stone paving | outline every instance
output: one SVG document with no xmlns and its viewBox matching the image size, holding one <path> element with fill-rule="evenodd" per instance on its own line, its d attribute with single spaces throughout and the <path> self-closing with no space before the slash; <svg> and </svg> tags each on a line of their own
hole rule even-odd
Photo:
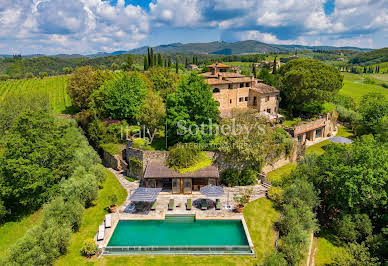
<svg viewBox="0 0 388 266">
<path fill-rule="evenodd" d="M 108 169 L 117 177 L 121 184 L 128 192 L 128 196 L 124 204 L 123 204 L 117 209 L 120 214 L 120 217 L 131 216 L 146 216 L 151 218 L 164 216 L 166 214 L 195 214 L 200 217 L 215 217 L 213 216 L 221 217 L 241 215 L 233 210 L 235 205 L 234 195 L 243 193 L 244 190 L 249 189 L 253 190 L 250 201 L 252 201 L 265 196 L 267 190 L 264 186 L 260 185 L 241 187 L 224 187 L 225 194 L 219 198 L 221 203 L 221 210 L 215 210 L 214 206 L 215 204 L 215 198 L 208 198 L 204 196 L 199 192 L 194 192 L 188 195 L 172 194 L 169 192 L 161 192 L 158 197 L 156 210 L 152 211 L 150 209 L 150 204 L 145 205 L 144 211 L 140 212 L 136 211 L 131 211 L 128 209 L 134 205 L 129 199 L 130 196 L 139 185 L 139 181 L 132 182 L 128 181 L 122 173 L 110 168 Z M 201 199 L 207 199 L 207 200 L 209 208 L 206 210 L 200 210 Z M 174 199 L 174 209 L 170 211 L 168 209 L 169 199 Z M 192 210 L 186 210 L 187 199 L 192 199 Z M 227 206 L 231 206 L 228 209 Z"/>
</svg>

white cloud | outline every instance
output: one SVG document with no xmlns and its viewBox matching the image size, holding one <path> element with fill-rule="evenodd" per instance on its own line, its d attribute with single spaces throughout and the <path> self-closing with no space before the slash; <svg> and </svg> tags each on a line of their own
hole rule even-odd
<svg viewBox="0 0 388 266">
<path fill-rule="evenodd" d="M 252 39 L 270 43 L 289 44 L 326 44 L 372 46 L 387 46 L 386 38 L 376 37 L 376 32 L 388 32 L 388 0 L 336 0 L 334 12 L 329 15 L 325 14 L 323 7 L 325 0 L 155 0 L 151 2 L 148 9 L 125 3 L 125 0 L 118 0 L 114 7 L 110 1 L 100 0 L 0 0 L 0 39 L 3 45 L 0 51 L 12 50 L 26 53 L 37 52 L 41 53 L 76 52 L 86 53 L 104 50 L 109 51 L 135 48 L 154 37 L 149 35 L 151 31 L 157 31 L 159 27 L 202 29 L 218 29 L 223 37 L 230 33 L 235 40 Z M 185 43 L 185 36 L 181 36 L 181 41 Z"/>
</svg>

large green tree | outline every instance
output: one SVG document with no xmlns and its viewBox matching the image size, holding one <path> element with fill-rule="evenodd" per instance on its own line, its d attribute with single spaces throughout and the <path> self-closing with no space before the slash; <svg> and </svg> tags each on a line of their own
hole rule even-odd
<svg viewBox="0 0 388 266">
<path fill-rule="evenodd" d="M 306 111 L 312 113 L 318 113 L 322 111 L 322 106 L 325 101 L 330 101 L 333 97 L 342 87 L 343 77 L 338 70 L 334 67 L 312 59 L 296 59 L 288 62 L 279 69 L 279 72 L 281 76 L 280 83 L 280 88 L 282 100 L 281 104 L 294 114 L 302 111 Z"/>
<path fill-rule="evenodd" d="M 136 116 L 139 112 L 143 101 L 146 97 L 148 85 L 141 73 L 134 72 L 129 75 L 125 73 L 113 80 L 106 81 L 100 89 L 93 94 L 92 98 L 93 102 L 92 106 L 96 109 L 100 117 L 123 120 L 124 119 L 128 120 L 128 122 L 133 123 L 136 121 Z"/>
<path fill-rule="evenodd" d="M 179 76 L 172 72 L 167 68 L 159 67 L 153 67 L 149 69 L 150 70 L 146 73 L 146 77 L 153 83 L 153 87 L 154 91 L 158 93 L 164 100 L 166 100 L 168 95 L 169 94 L 175 91 L 177 85 L 179 80 Z"/>
<path fill-rule="evenodd" d="M 157 129 L 163 128 L 164 120 L 166 112 L 165 111 L 165 106 L 162 98 L 151 90 L 149 90 L 147 96 L 144 100 L 138 113 L 136 117 L 138 122 L 145 127 L 150 130 L 151 134 Z"/>
<path fill-rule="evenodd" d="M 171 145 L 177 142 L 197 142 L 206 143 L 214 139 L 215 135 L 210 132 L 211 128 L 215 133 L 214 129 L 215 125 L 218 121 L 219 112 L 217 103 L 213 98 L 212 93 L 209 86 L 202 77 L 192 72 L 191 74 L 183 78 L 179 84 L 175 93 L 168 95 L 166 104 L 168 133 L 168 140 Z M 196 128 L 201 129 L 203 124 L 203 134 Z M 210 120 L 213 125 L 208 125 Z"/>
<path fill-rule="evenodd" d="M 360 121 L 360 125 L 362 126 L 361 130 L 365 133 L 379 134 L 379 135 L 384 137 L 387 133 L 388 129 L 388 125 L 387 121 L 388 117 L 388 101 L 383 94 L 377 93 L 370 93 L 363 96 L 360 105 L 359 110 L 358 110 L 362 117 Z"/>
<path fill-rule="evenodd" d="M 84 66 L 76 69 L 71 76 L 67 87 L 67 91 L 71 98 L 73 105 L 80 109 L 86 109 L 89 107 L 90 99 L 91 94 L 99 88 L 104 82 L 104 81 L 112 78 L 112 74 L 107 71 L 94 71 L 92 67 L 88 66 Z"/>
</svg>

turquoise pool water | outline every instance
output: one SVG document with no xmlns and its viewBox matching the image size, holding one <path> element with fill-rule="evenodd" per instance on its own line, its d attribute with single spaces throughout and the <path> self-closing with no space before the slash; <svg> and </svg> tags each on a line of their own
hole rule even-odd
<svg viewBox="0 0 388 266">
<path fill-rule="evenodd" d="M 168 217 L 164 220 L 141 220 L 131 221 L 123 220 L 119 221 L 109 242 L 107 247 L 127 246 L 125 247 L 140 246 L 248 246 L 247 238 L 241 221 L 237 220 L 195 220 L 193 216 L 178 216 Z"/>
</svg>

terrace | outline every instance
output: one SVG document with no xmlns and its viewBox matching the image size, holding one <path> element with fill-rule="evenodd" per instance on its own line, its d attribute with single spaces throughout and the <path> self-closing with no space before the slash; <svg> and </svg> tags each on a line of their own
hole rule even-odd
<svg viewBox="0 0 388 266">
<path fill-rule="evenodd" d="M 134 204 L 130 199 L 139 186 L 139 182 L 129 182 L 120 172 L 110 169 L 116 176 L 123 187 L 127 190 L 128 194 L 127 200 L 118 208 L 117 212 L 111 214 L 110 220 L 113 222 L 111 228 L 105 228 L 104 239 L 97 242 L 99 247 L 105 249 L 113 235 L 116 227 L 120 224 L 120 228 L 125 225 L 122 221 L 159 221 L 164 224 L 163 221 L 172 217 L 192 217 L 196 221 L 224 221 L 227 223 L 230 221 L 240 221 L 245 231 L 249 244 L 249 252 L 253 251 L 253 246 L 243 215 L 233 208 L 236 204 L 233 196 L 241 194 L 243 190 L 252 189 L 252 193 L 249 202 L 264 197 L 267 189 L 261 185 L 250 186 L 242 188 L 243 187 L 224 188 L 224 195 L 217 197 L 221 205 L 219 210 L 215 208 L 215 198 L 209 198 L 196 191 L 189 195 L 177 194 L 171 194 L 171 192 L 161 192 L 157 195 L 155 208 L 151 208 L 153 203 L 145 203 L 141 210 L 137 209 Z M 219 247 L 217 251 L 212 249 L 216 246 L 209 246 L 207 251 L 201 247 L 197 246 L 202 252 L 186 251 L 198 254 L 220 254 L 224 252 L 228 252 Z M 247 255 L 247 249 L 239 250 L 241 247 L 236 246 L 233 252 L 241 254 Z M 125 254 L 132 254 L 134 247 L 125 247 Z M 207 208 L 205 210 L 201 209 L 203 199 L 206 199 Z M 189 198 L 193 204 L 190 210 L 186 207 Z M 149 247 L 145 245 L 143 252 L 150 252 Z M 173 206 L 169 206 L 171 199 L 175 200 Z M 109 255 L 109 250 L 114 250 L 114 248 L 108 248 L 106 254 Z M 160 252 L 154 250 L 151 252 Z M 184 251 L 177 251 L 178 253 Z"/>
</svg>

